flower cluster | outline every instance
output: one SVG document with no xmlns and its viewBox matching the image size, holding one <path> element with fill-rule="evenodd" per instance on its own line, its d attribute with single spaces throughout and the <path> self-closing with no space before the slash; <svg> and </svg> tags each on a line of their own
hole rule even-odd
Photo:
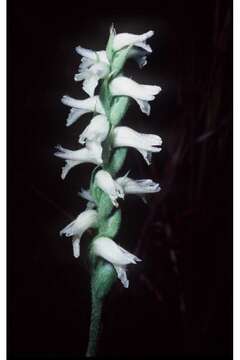
<svg viewBox="0 0 240 360">
<path fill-rule="evenodd" d="M 129 283 L 126 273 L 126 265 L 131 264 L 136 264 L 140 259 L 123 248 L 113 240 L 119 229 L 121 220 L 120 216 L 119 199 L 124 199 L 127 194 L 135 194 L 142 197 L 146 194 L 160 191 L 160 185 L 149 179 L 134 180 L 127 175 L 116 177 L 117 172 L 121 170 L 128 148 L 134 148 L 140 153 L 148 165 L 150 165 L 152 154 L 161 150 L 162 141 L 160 136 L 152 134 L 144 134 L 126 126 L 118 126 L 128 108 L 130 99 L 135 100 L 144 114 L 149 115 L 151 108 L 149 102 L 154 100 L 156 95 L 161 91 L 160 86 L 140 84 L 122 74 L 124 65 L 128 58 L 135 59 L 141 69 L 147 62 L 147 55 L 153 51 L 146 41 L 154 35 L 153 30 L 140 35 L 125 33 L 116 34 L 115 30 L 112 26 L 106 50 L 96 51 L 77 46 L 75 51 L 82 57 L 78 71 L 73 80 L 82 83 L 82 88 L 89 97 L 79 100 L 66 95 L 62 99 L 62 103 L 70 108 L 65 126 L 71 126 L 84 114 L 91 113 L 92 117 L 88 125 L 79 136 L 78 141 L 80 145 L 76 150 L 70 150 L 58 145 L 54 154 L 58 157 L 65 160 L 65 165 L 62 169 L 61 179 L 64 179 L 72 168 L 83 163 L 90 163 L 97 165 L 92 172 L 89 190 L 81 189 L 80 196 L 87 201 L 86 208 L 77 218 L 60 231 L 60 235 L 72 238 L 73 254 L 77 259 L 80 255 L 80 241 L 83 234 L 89 228 L 96 229 L 96 235 L 90 242 L 89 256 L 94 259 L 93 264 L 100 258 L 112 266 L 124 287 L 128 287 Z M 99 86 L 99 95 L 95 93 Z M 111 215 L 114 208 L 118 209 Z"/>
</svg>

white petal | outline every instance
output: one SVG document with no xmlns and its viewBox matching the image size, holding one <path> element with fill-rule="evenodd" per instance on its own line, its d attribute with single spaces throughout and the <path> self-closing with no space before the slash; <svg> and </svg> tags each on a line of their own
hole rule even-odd
<svg viewBox="0 0 240 360">
<path fill-rule="evenodd" d="M 98 115 L 94 117 L 93 117 L 90 123 L 85 129 L 79 138 L 79 143 L 83 144 L 87 141 L 92 141 L 101 142 L 105 140 L 108 134 L 110 125 L 105 115 Z"/>
<path fill-rule="evenodd" d="M 99 61 L 102 62 L 109 64 L 109 63 L 106 52 L 107 51 L 103 50 L 101 51 L 97 51 L 97 54 L 99 58 Z"/>
<path fill-rule="evenodd" d="M 73 237 L 72 242 L 73 250 L 73 254 L 75 258 L 81 257 L 80 256 L 80 238 L 76 237 Z"/>
<path fill-rule="evenodd" d="M 62 167 L 62 170 L 61 177 L 63 181 L 66 177 L 69 171 L 74 167 L 82 163 L 80 162 L 82 161 L 70 160 L 66 160 L 66 163 L 64 167 Z"/>
<path fill-rule="evenodd" d="M 77 81 L 81 81 L 85 79 L 87 77 L 89 77 L 89 72 L 87 71 L 81 71 L 83 70 L 79 71 L 80 72 L 74 75 L 74 80 Z"/>
<path fill-rule="evenodd" d="M 66 160 L 66 164 L 62 169 L 62 176 L 61 174 L 62 179 L 64 179 L 71 168 L 82 163 L 92 163 L 98 165 L 102 164 L 102 149 L 101 145 L 93 143 L 88 143 L 85 148 L 83 148 L 79 150 L 74 151 L 66 149 L 60 146 L 57 147 L 58 150 L 54 155 L 61 158 Z"/>
<path fill-rule="evenodd" d="M 135 100 L 138 104 L 142 112 L 146 114 L 148 116 L 150 115 L 151 107 L 149 103 L 145 100 L 142 100 L 135 98 Z"/>
<path fill-rule="evenodd" d="M 81 47 L 82 46 L 77 46 L 75 49 L 78 54 L 82 56 L 90 59 L 94 61 L 98 60 L 97 59 L 97 55 L 95 51 Z"/>
<path fill-rule="evenodd" d="M 66 95 L 62 97 L 62 102 L 63 104 L 74 108 L 83 109 L 90 111 L 94 111 L 96 106 L 96 103 L 98 96 L 90 97 L 86 99 L 82 100 L 76 99 Z"/>
<path fill-rule="evenodd" d="M 148 164 L 146 165 L 151 165 L 152 157 L 152 153 L 148 151 L 141 149 L 137 149 L 141 154 L 146 162 Z"/>
<path fill-rule="evenodd" d="M 81 62 L 79 66 L 79 72 L 89 70 L 87 69 L 95 63 L 95 61 L 85 57 L 84 56 L 81 60 Z"/>
<path fill-rule="evenodd" d="M 115 35 L 113 42 L 113 47 L 116 52 L 124 47 L 131 45 L 135 45 L 140 42 L 146 41 L 146 40 L 154 35 L 154 33 L 153 31 L 149 31 L 143 34 L 139 35 L 138 35 L 127 33 L 122 33 Z"/>
<path fill-rule="evenodd" d="M 112 80 L 109 87 L 111 92 L 113 96 L 127 96 L 131 97 L 136 100 L 137 99 L 143 100 L 150 101 L 154 100 L 156 94 L 157 94 L 162 90 L 159 86 L 139 84 L 133 80 L 129 78 L 122 76 L 120 76 Z"/>
<path fill-rule="evenodd" d="M 124 198 L 124 192 L 121 186 L 115 181 L 114 181 L 112 177 L 107 171 L 103 170 L 100 170 L 96 173 L 95 178 L 95 182 L 97 186 L 109 196 L 112 202 L 115 207 L 118 207 L 117 198 Z"/>
<path fill-rule="evenodd" d="M 90 193 L 91 192 L 82 188 L 80 192 L 78 193 L 82 198 L 91 202 L 94 202 L 94 200 Z"/>
<path fill-rule="evenodd" d="M 125 288 L 128 288 L 129 286 L 129 280 L 127 279 L 126 268 L 125 266 L 121 266 L 113 265 L 117 273 L 117 275 L 119 279 L 122 283 Z"/>
<path fill-rule="evenodd" d="M 150 53 L 152 52 L 151 46 L 147 44 L 144 42 L 137 42 L 139 43 L 135 43 L 134 45 L 143 49 Z"/>
<path fill-rule="evenodd" d="M 150 134 L 143 134 L 136 131 L 128 127 L 123 126 L 119 126 L 114 129 L 113 134 L 113 146 L 116 147 L 133 147 L 137 149 L 138 151 L 149 152 L 147 151 L 154 152 L 158 152 L 161 150 L 160 145 L 162 144 L 162 140 L 158 135 Z"/>
<path fill-rule="evenodd" d="M 79 118 L 80 117 L 85 114 L 89 112 L 88 110 L 72 108 L 71 109 L 68 115 L 66 122 L 66 126 L 70 126 L 78 120 Z"/>
<path fill-rule="evenodd" d="M 98 84 L 98 78 L 96 76 L 92 76 L 89 78 L 84 80 L 83 85 L 83 89 L 88 95 L 92 97 L 94 94 L 96 88 Z"/>
<path fill-rule="evenodd" d="M 73 236 L 77 236 L 80 240 L 82 235 L 87 229 L 91 227 L 95 227 L 97 224 L 98 219 L 98 215 L 96 210 L 85 210 L 73 221 L 60 231 L 60 235 L 64 235 L 63 234 L 67 237 Z"/>
<path fill-rule="evenodd" d="M 149 179 L 134 180 L 128 177 L 121 177 L 116 180 L 123 188 L 125 193 L 130 194 L 137 194 L 154 193 L 160 191 L 160 187 L 158 183 L 156 183 Z"/>
</svg>

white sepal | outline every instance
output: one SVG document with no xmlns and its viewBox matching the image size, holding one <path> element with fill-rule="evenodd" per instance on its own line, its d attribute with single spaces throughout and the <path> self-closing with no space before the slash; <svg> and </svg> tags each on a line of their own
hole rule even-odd
<svg viewBox="0 0 240 360">
<path fill-rule="evenodd" d="M 75 257 L 79 257 L 80 255 L 80 241 L 83 234 L 87 229 L 94 227 L 96 227 L 98 222 L 98 215 L 97 211 L 93 210 L 85 210 L 85 211 L 81 213 L 78 217 L 63 229 L 60 232 L 60 236 L 64 235 L 67 237 L 73 237 L 72 241 L 73 247 L 73 252 Z"/>
<path fill-rule="evenodd" d="M 161 150 L 162 139 L 158 135 L 150 134 L 143 134 L 136 131 L 128 127 L 123 126 L 121 127 L 116 127 L 113 132 L 113 147 L 132 147 L 141 153 L 148 165 L 150 165 L 151 161 L 151 154 L 154 152 L 160 152 Z"/>
<path fill-rule="evenodd" d="M 150 113 L 150 106 L 147 102 L 154 100 L 156 95 L 161 91 L 161 87 L 153 85 L 146 85 L 140 84 L 129 78 L 123 76 L 119 76 L 112 80 L 109 86 L 111 92 L 113 96 L 127 96 L 133 98 L 137 102 L 140 107 L 141 111 L 149 115 Z"/>
<path fill-rule="evenodd" d="M 64 95 L 61 100 L 63 104 L 68 106 L 72 108 L 71 109 L 70 112 L 66 121 L 66 126 L 70 126 L 71 125 L 77 121 L 79 117 L 86 113 L 93 112 L 94 112 L 105 115 L 105 111 L 98 96 L 89 97 L 89 98 L 82 100 L 80 100 Z"/>
<path fill-rule="evenodd" d="M 147 43 L 146 45 L 146 40 L 154 35 L 154 31 L 149 31 L 145 33 L 140 35 L 137 35 L 129 33 L 121 33 L 114 36 L 113 44 L 113 48 L 115 52 L 127 46 L 135 46 L 140 47 L 144 49 L 149 52 L 152 52 L 151 48 Z"/>
<path fill-rule="evenodd" d="M 135 264 L 141 260 L 136 256 L 127 251 L 120 246 L 115 243 L 112 239 L 105 237 L 100 237 L 93 241 L 93 250 L 96 255 L 101 257 L 112 264 L 116 271 L 119 278 L 123 284 L 123 286 L 127 288 L 129 284 L 126 274 L 126 265 L 131 264 Z"/>
<path fill-rule="evenodd" d="M 103 170 L 100 170 L 96 173 L 95 178 L 95 184 L 103 191 L 109 196 L 114 206 L 117 207 L 119 206 L 117 200 L 117 198 L 124 198 L 124 192 L 122 188 L 112 177 L 107 171 Z"/>
<path fill-rule="evenodd" d="M 82 133 L 79 138 L 79 143 L 84 144 L 88 141 L 94 141 L 99 143 L 103 142 L 106 138 L 108 134 L 110 124 L 109 123 L 105 115 L 98 115 L 94 117 L 93 117 L 89 124 Z"/>
</svg>

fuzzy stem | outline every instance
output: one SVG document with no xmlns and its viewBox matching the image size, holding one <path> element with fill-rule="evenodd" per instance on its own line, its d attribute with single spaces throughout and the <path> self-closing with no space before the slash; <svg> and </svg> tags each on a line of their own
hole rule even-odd
<svg viewBox="0 0 240 360">
<path fill-rule="evenodd" d="M 91 320 L 89 332 L 89 340 L 86 355 L 86 357 L 91 357 L 96 356 L 97 346 L 101 322 L 102 304 L 102 300 L 98 298 L 97 299 L 92 291 L 92 303 L 91 316 Z"/>
</svg>

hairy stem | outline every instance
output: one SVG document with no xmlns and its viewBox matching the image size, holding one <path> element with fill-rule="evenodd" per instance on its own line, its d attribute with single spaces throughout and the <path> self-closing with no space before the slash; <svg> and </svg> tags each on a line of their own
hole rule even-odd
<svg viewBox="0 0 240 360">
<path fill-rule="evenodd" d="M 102 300 L 98 298 L 96 298 L 94 293 L 92 291 L 92 301 L 91 320 L 89 334 L 89 340 L 86 355 L 86 357 L 91 357 L 96 356 L 97 345 L 99 334 L 101 322 L 102 304 Z"/>
</svg>

